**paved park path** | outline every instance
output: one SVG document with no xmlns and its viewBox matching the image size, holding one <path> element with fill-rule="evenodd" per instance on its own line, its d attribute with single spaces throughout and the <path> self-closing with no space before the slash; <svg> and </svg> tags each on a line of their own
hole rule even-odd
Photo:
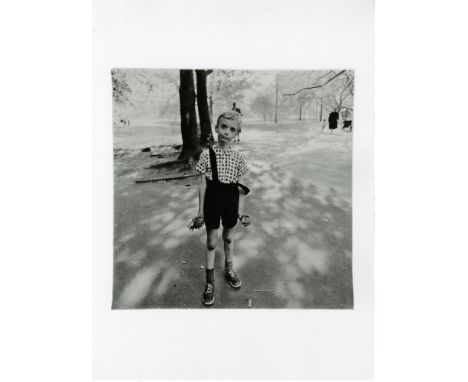
<svg viewBox="0 0 468 382">
<path fill-rule="evenodd" d="M 246 125 L 236 148 L 248 157 L 250 170 L 244 180 L 253 191 L 246 201 L 245 211 L 251 215 L 252 225 L 247 228 L 238 225 L 235 231 L 234 264 L 243 282 L 240 290 L 233 290 L 223 279 L 223 245 L 220 237 L 218 245 L 215 266 L 215 308 L 353 308 L 352 267 L 352 215 L 351 202 L 352 134 L 348 132 L 322 132 L 317 122 L 307 121 L 302 123 L 279 125 Z M 199 178 L 189 178 L 177 181 L 136 184 L 135 180 L 143 175 L 144 169 L 156 159 L 135 149 L 117 151 L 115 156 L 114 215 L 114 273 L 113 308 L 205 308 L 201 302 L 205 279 L 204 261 L 205 253 L 205 229 L 191 232 L 187 228 L 188 222 L 197 214 Z"/>
</svg>

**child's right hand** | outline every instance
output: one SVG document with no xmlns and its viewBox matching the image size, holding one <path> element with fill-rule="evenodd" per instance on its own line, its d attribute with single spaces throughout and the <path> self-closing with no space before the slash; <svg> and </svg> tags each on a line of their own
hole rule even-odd
<svg viewBox="0 0 468 382">
<path fill-rule="evenodd" d="M 201 228 L 204 224 L 204 219 L 202 216 L 198 216 L 191 220 L 188 226 L 189 229 L 192 230 Z"/>
<path fill-rule="evenodd" d="M 239 215 L 239 220 L 243 226 L 247 227 L 248 226 L 251 224 L 250 220 L 250 216 L 246 214 L 241 214 L 243 215 Z"/>
</svg>

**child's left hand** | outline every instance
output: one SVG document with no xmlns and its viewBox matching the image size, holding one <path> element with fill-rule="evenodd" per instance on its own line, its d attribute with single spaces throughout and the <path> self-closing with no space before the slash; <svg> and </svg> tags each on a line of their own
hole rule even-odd
<svg viewBox="0 0 468 382">
<path fill-rule="evenodd" d="M 248 226 L 251 224 L 250 220 L 250 216 L 246 214 L 243 214 L 238 216 L 239 220 L 243 226 L 247 227 Z"/>
<path fill-rule="evenodd" d="M 188 226 L 189 229 L 192 230 L 201 228 L 204 224 L 204 218 L 200 216 L 198 216 L 191 220 Z"/>
</svg>

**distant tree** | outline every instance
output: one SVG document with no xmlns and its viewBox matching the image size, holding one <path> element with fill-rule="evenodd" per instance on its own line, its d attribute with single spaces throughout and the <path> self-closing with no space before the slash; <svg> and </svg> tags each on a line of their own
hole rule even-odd
<svg viewBox="0 0 468 382">
<path fill-rule="evenodd" d="M 342 108 L 353 109 L 354 80 L 354 72 L 346 70 L 341 77 L 339 77 L 334 81 L 329 84 L 326 89 L 325 102 L 329 104 L 332 108 L 336 108 L 339 112 Z"/>
<path fill-rule="evenodd" d="M 293 96 L 298 94 L 304 91 L 309 90 L 321 88 L 345 73 L 346 71 L 347 70 L 343 70 L 338 73 L 336 73 L 333 71 L 329 71 L 325 76 L 321 76 L 314 84 L 310 86 L 304 87 L 291 93 L 286 93 L 283 95 L 288 96 Z M 331 78 L 323 78 L 328 75 L 331 74 Z"/>
<path fill-rule="evenodd" d="M 140 69 L 131 69 L 132 76 L 131 79 L 131 85 L 134 90 L 135 96 L 135 100 L 140 104 L 148 103 L 150 101 L 163 99 L 165 100 L 169 97 L 173 97 L 177 95 L 179 80 L 179 75 L 178 71 L 172 70 Z"/>
<path fill-rule="evenodd" d="M 170 98 L 166 100 L 166 101 L 162 106 L 158 114 L 159 117 L 165 117 L 170 119 L 174 121 L 176 121 L 179 116 L 180 119 L 180 103 L 178 97 L 175 100 Z"/>
<path fill-rule="evenodd" d="M 230 108 L 230 105 L 235 101 L 239 103 L 244 99 L 244 92 L 249 89 L 258 84 L 258 77 L 257 73 L 251 71 L 235 70 L 214 70 L 209 79 L 209 107 L 211 119 L 213 120 L 213 110 L 215 103 L 222 103 L 226 108 Z"/>
<path fill-rule="evenodd" d="M 173 108 L 177 109 L 176 119 L 180 115 L 179 96 L 179 70 L 136 69 L 114 69 L 113 83 L 114 105 L 113 111 L 114 117 L 117 121 L 122 117 L 144 119 L 148 122 L 162 116 L 170 116 L 170 119 L 174 119 Z"/>
<path fill-rule="evenodd" d="M 312 91 L 316 91 L 321 95 L 319 95 L 321 107 L 325 106 L 326 108 L 331 109 L 337 108 L 339 112 L 344 107 L 352 110 L 353 95 L 354 89 L 354 72 L 350 70 L 342 70 L 338 72 L 334 71 L 329 71 L 317 78 L 315 80 L 310 86 L 301 87 L 297 90 L 283 94 L 286 96 L 297 96 L 301 93 L 307 93 Z"/>
<path fill-rule="evenodd" d="M 294 98 L 292 97 L 287 97 L 279 96 L 278 113 L 278 120 L 291 118 L 291 114 L 292 115 L 296 116 L 296 103 Z"/>
<path fill-rule="evenodd" d="M 194 83 L 193 70 L 180 70 L 180 85 L 179 89 L 181 122 L 182 146 L 182 150 L 178 160 L 193 164 L 194 161 L 198 159 L 201 152 L 198 136 L 196 111 L 195 104 L 195 87 Z"/>
<path fill-rule="evenodd" d="M 274 105 L 272 99 L 269 95 L 263 94 L 258 94 L 253 100 L 250 106 L 251 111 L 258 115 L 262 115 L 263 121 L 267 121 L 267 116 L 270 116 L 274 108 Z"/>
<path fill-rule="evenodd" d="M 308 103 L 309 99 L 305 93 L 301 93 L 297 98 L 298 108 L 298 118 L 300 122 L 303 118 L 303 110 L 306 104 Z"/>
<path fill-rule="evenodd" d="M 293 97 L 285 97 L 282 93 L 301 86 L 311 80 L 311 77 L 316 76 L 317 72 L 297 71 L 280 71 L 276 73 L 273 87 L 273 91 L 275 94 L 275 124 L 279 121 L 281 113 L 287 116 L 294 114 L 297 119 L 302 120 L 305 115 L 305 108 L 311 101 L 311 94 L 302 95 Z"/>
</svg>

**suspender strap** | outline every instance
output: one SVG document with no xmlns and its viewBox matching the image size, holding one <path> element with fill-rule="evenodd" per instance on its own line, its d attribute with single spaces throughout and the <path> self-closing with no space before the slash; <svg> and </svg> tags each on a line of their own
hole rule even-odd
<svg viewBox="0 0 468 382">
<path fill-rule="evenodd" d="M 209 150 L 210 161 L 213 181 L 218 182 L 219 182 L 218 175 L 216 160 L 216 155 L 212 147 L 210 147 Z M 238 187 L 241 189 L 243 194 L 246 195 L 250 193 L 250 189 L 246 186 L 242 184 L 238 183 Z"/>
<path fill-rule="evenodd" d="M 238 186 L 240 190 L 241 190 L 243 195 L 246 195 L 250 193 L 250 189 L 246 186 L 240 183 L 238 183 Z"/>
<path fill-rule="evenodd" d="M 214 181 L 219 182 L 218 175 L 217 167 L 216 162 L 216 156 L 214 151 L 212 147 L 210 147 L 209 150 L 210 160 L 212 173 L 212 177 Z"/>
</svg>

